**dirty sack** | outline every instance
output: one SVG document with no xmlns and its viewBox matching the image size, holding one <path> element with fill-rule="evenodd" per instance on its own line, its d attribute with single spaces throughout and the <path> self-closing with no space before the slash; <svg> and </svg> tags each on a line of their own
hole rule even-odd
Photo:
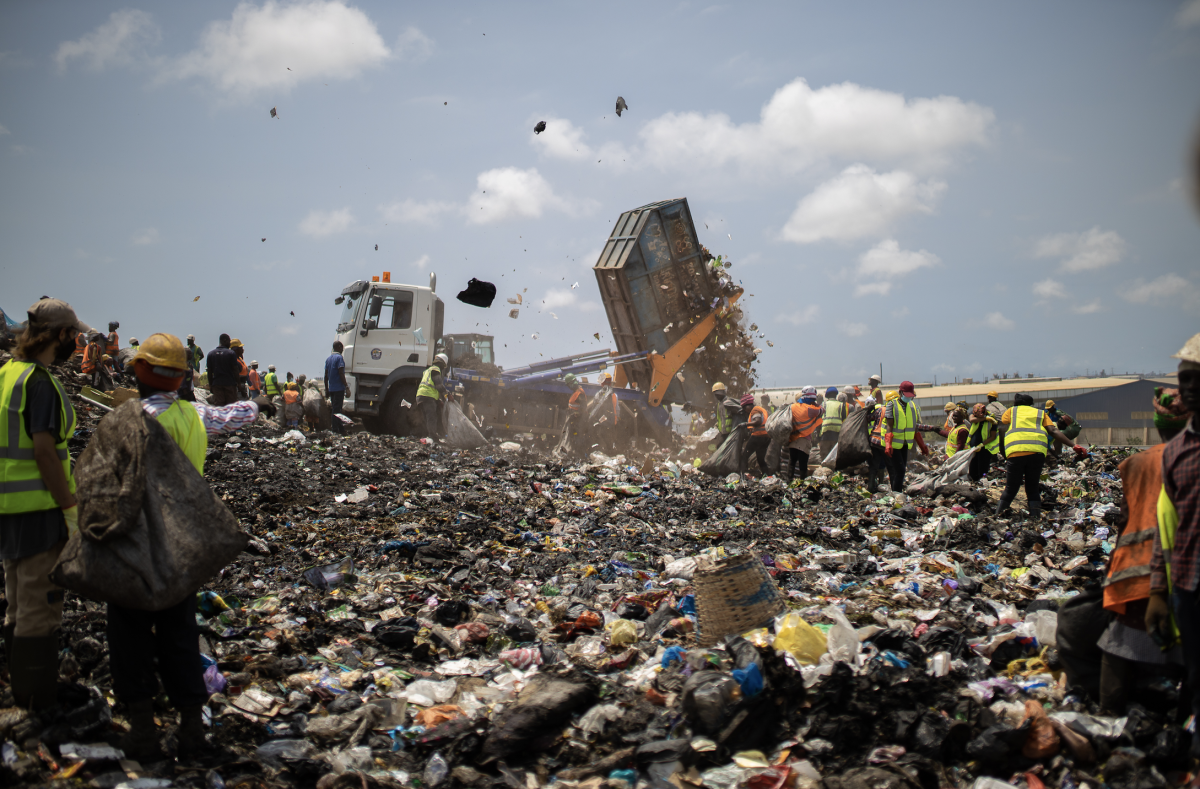
<svg viewBox="0 0 1200 789">
<path fill-rule="evenodd" d="M 836 462 L 834 466 L 835 470 L 844 470 L 868 461 L 871 457 L 870 434 L 870 420 L 868 412 L 860 409 L 851 414 L 844 420 L 838 439 Z"/>
<path fill-rule="evenodd" d="M 194 592 L 240 553 L 249 540 L 235 518 L 161 425 L 142 410 L 139 400 L 130 400 L 101 421 L 76 467 L 80 531 L 71 537 L 51 575 L 54 582 L 81 595 L 139 610 L 160 611 L 176 604 Z"/>
<path fill-rule="evenodd" d="M 721 477 L 738 472 L 746 431 L 744 427 L 739 425 L 730 432 L 722 444 L 699 467 L 700 471 L 710 475 Z"/>
<path fill-rule="evenodd" d="M 940 487 L 954 482 L 968 475 L 970 462 L 977 451 L 983 451 L 981 447 L 972 447 L 966 450 L 959 451 L 938 468 L 922 474 L 915 478 L 907 487 L 906 494 L 911 495 L 930 495 Z"/>
<path fill-rule="evenodd" d="M 488 443 L 483 435 L 463 412 L 458 402 L 449 402 L 445 408 L 445 417 L 447 432 L 447 440 L 450 446 L 459 449 L 472 449 Z"/>
<path fill-rule="evenodd" d="M 316 430 L 329 430 L 332 425 L 332 409 L 320 391 L 319 384 L 315 381 L 309 381 L 305 383 L 302 395 L 302 407 L 305 421 L 316 425 Z"/>
<path fill-rule="evenodd" d="M 456 298 L 463 303 L 483 308 L 490 307 L 496 295 L 497 289 L 495 285 L 491 283 L 471 278 L 466 289 L 458 293 Z"/>
</svg>

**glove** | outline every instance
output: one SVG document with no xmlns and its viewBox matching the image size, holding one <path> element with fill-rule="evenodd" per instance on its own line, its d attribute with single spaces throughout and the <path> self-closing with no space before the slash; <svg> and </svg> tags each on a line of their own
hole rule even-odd
<svg viewBox="0 0 1200 789">
<path fill-rule="evenodd" d="M 1076 444 L 1072 446 L 1073 451 L 1079 456 L 1083 457 L 1089 454 L 1087 448 L 1081 445 Z"/>
<path fill-rule="evenodd" d="M 1144 620 L 1147 632 L 1152 635 L 1157 633 L 1170 642 L 1173 638 L 1170 632 L 1170 610 L 1165 596 L 1161 593 L 1152 593 L 1149 597 Z"/>
<path fill-rule="evenodd" d="M 78 505 L 62 510 L 67 525 L 69 538 L 79 532 L 78 515 Z"/>
<path fill-rule="evenodd" d="M 885 434 L 885 452 L 888 457 L 892 456 L 893 452 L 893 433 L 889 432 Z"/>
<path fill-rule="evenodd" d="M 275 415 L 277 410 L 275 405 L 265 396 L 260 396 L 252 400 L 259 408 L 260 413 L 264 414 L 269 418 L 273 418 Z"/>
<path fill-rule="evenodd" d="M 922 455 L 928 457 L 931 453 L 931 452 L 925 443 L 920 432 L 916 432 L 914 436 L 915 441 L 919 448 Z"/>
</svg>

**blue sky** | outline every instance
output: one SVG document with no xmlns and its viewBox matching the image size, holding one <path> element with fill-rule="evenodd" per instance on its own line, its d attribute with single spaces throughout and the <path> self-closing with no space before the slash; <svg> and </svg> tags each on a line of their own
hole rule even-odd
<svg viewBox="0 0 1200 789">
<path fill-rule="evenodd" d="M 318 375 L 338 318 L 332 300 L 345 283 L 389 269 L 395 281 L 423 284 L 436 271 L 450 331 L 491 331 L 505 367 L 612 345 L 591 269 L 618 214 L 649 202 L 686 195 L 705 245 L 732 258 L 750 316 L 770 338 L 758 365 L 760 384 L 775 386 L 860 380 L 883 363 L 886 379 L 928 380 L 1011 372 L 1063 375 L 1094 369 L 1162 370 L 1200 322 L 1200 229 L 1184 164 L 1200 112 L 1200 0 L 1183 3 L 799 3 L 414 4 L 361 2 L 143 4 L 92 2 L 0 5 L 0 307 L 18 314 L 43 293 L 66 299 L 93 326 L 120 319 L 122 337 L 194 333 L 207 351 L 223 331 L 243 339 L 252 359 Z M 500 298 L 486 312 L 453 300 L 471 276 L 497 283 Z M 505 296 L 524 295 L 519 319 L 510 320 Z M 618 94 L 630 105 L 621 119 L 612 111 Z"/>
</svg>

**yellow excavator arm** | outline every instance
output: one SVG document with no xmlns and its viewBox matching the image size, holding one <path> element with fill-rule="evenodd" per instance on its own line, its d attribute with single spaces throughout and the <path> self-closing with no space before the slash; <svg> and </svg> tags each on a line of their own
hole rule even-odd
<svg viewBox="0 0 1200 789">
<path fill-rule="evenodd" d="M 743 290 L 738 290 L 723 300 L 723 304 L 699 321 L 662 355 L 652 351 L 647 358 L 653 369 L 648 398 L 650 405 L 657 406 L 661 404 L 671 380 L 676 375 L 687 360 L 704 342 L 715 327 L 718 320 L 726 314 L 742 295 Z"/>
</svg>

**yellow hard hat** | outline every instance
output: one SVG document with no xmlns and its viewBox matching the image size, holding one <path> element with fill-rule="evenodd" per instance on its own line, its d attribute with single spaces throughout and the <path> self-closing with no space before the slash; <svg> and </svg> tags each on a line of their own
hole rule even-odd
<svg viewBox="0 0 1200 789">
<path fill-rule="evenodd" d="M 604 373 L 602 380 L 603 381 L 609 381 L 613 380 L 613 377 L 611 373 Z"/>
<path fill-rule="evenodd" d="M 886 393 L 885 397 L 885 401 L 890 401 L 899 399 L 899 393 L 895 390 L 891 390 Z"/>
<path fill-rule="evenodd" d="M 944 412 L 950 412 L 954 411 L 956 407 L 953 402 L 949 402 L 944 405 Z"/>
<path fill-rule="evenodd" d="M 187 368 L 186 355 L 183 344 L 176 336 L 163 333 L 154 333 L 146 341 L 140 345 L 134 361 L 142 360 L 154 366 L 183 370 Z"/>
<path fill-rule="evenodd" d="M 1053 400 L 1047 400 L 1045 403 L 1045 409 L 1049 409 L 1055 406 L 1055 401 Z"/>
<path fill-rule="evenodd" d="M 723 383 L 718 381 L 719 382 L 714 383 L 711 390 L 713 392 L 722 391 L 726 390 L 726 387 Z"/>
<path fill-rule="evenodd" d="M 999 396 L 998 391 L 994 390 L 987 392 L 987 396 L 997 398 L 998 400 Z"/>
<path fill-rule="evenodd" d="M 289 390 L 293 390 L 298 391 L 298 384 L 294 381 L 286 383 L 286 388 Z"/>
<path fill-rule="evenodd" d="M 244 347 L 240 339 L 235 338 L 230 341 L 230 347 L 233 348 Z"/>
<path fill-rule="evenodd" d="M 103 354 L 105 355 L 102 355 L 102 359 L 106 361 L 111 361 L 111 356 L 107 354 Z"/>
</svg>

